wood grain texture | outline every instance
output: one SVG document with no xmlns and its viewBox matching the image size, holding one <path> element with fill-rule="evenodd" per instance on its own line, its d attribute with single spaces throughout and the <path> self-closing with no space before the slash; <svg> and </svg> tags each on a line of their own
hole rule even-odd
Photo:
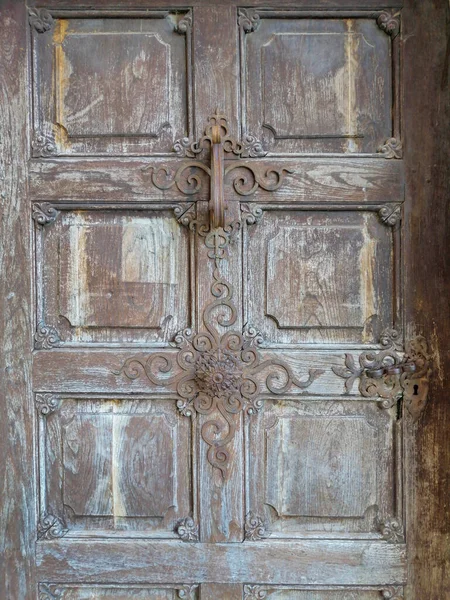
<svg viewBox="0 0 450 600">
<path fill-rule="evenodd" d="M 450 125 L 449 59 L 450 8 L 447 1 L 425 2 L 407 0 L 403 14 L 404 131 L 406 154 L 406 279 L 405 283 L 406 319 L 408 332 L 424 333 L 433 344 L 434 364 L 427 410 L 416 426 L 409 422 L 407 481 L 407 502 L 409 527 L 409 582 L 406 594 L 408 600 L 430 599 L 439 600 L 450 596 L 450 447 L 447 436 L 450 429 L 449 391 L 450 355 L 450 318 L 448 301 L 450 294 L 449 246 L 450 146 L 448 133 Z"/>
<path fill-rule="evenodd" d="M 378 158 L 359 158 L 353 161 L 348 158 L 295 158 L 276 158 L 276 166 L 295 171 L 276 192 L 267 192 L 259 188 L 251 197 L 243 198 L 234 191 L 232 184 L 234 177 L 242 174 L 250 177 L 246 169 L 237 170 L 225 178 L 226 196 L 229 201 L 250 199 L 260 202 L 294 202 L 311 203 L 329 201 L 380 205 L 391 202 L 400 202 L 403 198 L 403 166 L 401 161 Z M 202 187 L 195 195 L 187 197 L 174 187 L 162 192 L 151 183 L 151 171 L 147 168 L 152 165 L 155 170 L 167 164 L 173 173 L 183 164 L 180 160 L 154 159 L 150 161 L 119 159 L 104 160 L 94 159 L 87 161 L 65 158 L 63 170 L 59 160 L 33 161 L 30 166 L 30 198 L 56 201 L 90 199 L 94 201 L 127 202 L 167 201 L 208 200 L 209 183 L 201 173 Z M 274 159 L 258 159 L 258 170 L 263 176 L 274 164 Z"/>
<path fill-rule="evenodd" d="M 28 598 L 33 585 L 33 545 L 35 533 L 35 513 L 33 475 L 33 446 L 31 378 L 31 288 L 29 264 L 31 247 L 30 240 L 30 218 L 26 200 L 27 114 L 26 28 L 27 19 L 24 3 L 11 1 L 0 2 L 0 70 L 2 74 L 0 80 L 0 181 L 1 203 L 0 237 L 2 241 L 0 256 L 0 335 L 1 339 L 0 366 L 1 379 L 0 394 L 0 598 Z"/>
<path fill-rule="evenodd" d="M 130 542 L 111 542 L 92 541 L 85 543 L 73 540 L 69 543 L 57 542 L 38 544 L 37 561 L 41 577 L 51 581 L 64 581 L 70 571 L 71 581 L 96 582 L 100 574 L 104 580 L 120 583 L 141 583 L 150 582 L 171 583 L 175 580 L 191 583 L 202 581 L 206 583 L 238 583 L 246 581 L 275 584 L 315 583 L 321 585 L 379 585 L 405 582 L 405 546 L 383 542 L 322 540 L 291 542 L 251 542 L 240 544 L 187 544 L 180 542 L 170 542 L 146 543 L 134 540 Z"/>
</svg>

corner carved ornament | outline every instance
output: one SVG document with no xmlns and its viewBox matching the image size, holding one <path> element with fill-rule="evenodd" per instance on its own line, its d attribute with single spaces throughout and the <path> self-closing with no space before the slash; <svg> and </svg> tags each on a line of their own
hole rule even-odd
<svg viewBox="0 0 450 600">
<path fill-rule="evenodd" d="M 381 408 L 390 409 L 398 400 L 403 399 L 405 405 L 414 422 L 418 420 L 426 406 L 430 376 L 432 371 L 432 357 L 429 351 L 426 339 L 422 336 L 418 336 L 407 342 L 404 349 L 398 332 L 393 329 L 387 329 L 381 334 L 380 341 L 382 349 L 378 351 L 371 350 L 360 354 L 358 365 L 351 354 L 345 354 L 345 367 L 332 367 L 334 374 L 345 379 L 345 393 L 350 393 L 357 379 L 359 380 L 358 389 L 363 397 L 380 397 L 379 404 Z"/>
</svg>

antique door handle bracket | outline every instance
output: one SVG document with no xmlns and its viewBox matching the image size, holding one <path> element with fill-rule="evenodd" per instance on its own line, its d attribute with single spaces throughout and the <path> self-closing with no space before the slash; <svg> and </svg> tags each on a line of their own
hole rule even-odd
<svg viewBox="0 0 450 600">
<path fill-rule="evenodd" d="M 220 126 L 216 125 L 212 126 L 211 141 L 211 158 L 210 195 L 210 225 L 212 229 L 225 226 L 225 220 L 226 204 L 224 196 L 224 153 Z"/>
</svg>

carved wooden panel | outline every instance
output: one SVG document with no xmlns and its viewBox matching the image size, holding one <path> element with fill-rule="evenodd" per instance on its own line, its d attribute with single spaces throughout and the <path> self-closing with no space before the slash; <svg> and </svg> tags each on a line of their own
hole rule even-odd
<svg viewBox="0 0 450 600">
<path fill-rule="evenodd" d="M 273 600 L 380 600 L 383 598 L 393 600 L 401 600 L 403 597 L 403 588 L 400 586 L 387 586 L 383 588 L 366 587 L 324 588 L 293 586 L 286 587 L 278 586 L 250 585 L 244 585 L 243 599 L 245 600 L 269 598 Z"/>
<path fill-rule="evenodd" d="M 172 600 L 182 598 L 189 600 L 193 600 L 198 598 L 197 586 L 185 585 L 174 586 L 152 585 L 107 585 L 103 584 L 95 585 L 41 583 L 39 586 L 39 600 L 89 600 L 94 598 L 100 600 Z"/>
<path fill-rule="evenodd" d="M 69 535 L 81 535 L 95 532 L 110 535 L 119 532 L 140 536 L 173 537 L 177 521 L 189 515 L 192 509 L 192 499 L 189 491 L 192 487 L 190 423 L 176 413 L 175 402 L 170 400 L 87 398 L 62 398 L 48 394 L 36 394 L 39 431 L 39 470 L 41 479 L 39 537 L 48 539 Z"/>
<path fill-rule="evenodd" d="M 104 210 L 62 211 L 53 222 L 45 225 L 37 224 L 38 314 L 38 330 L 44 325 L 55 328 L 62 343 L 160 342 L 170 340 L 178 330 L 189 326 L 191 317 L 190 256 L 189 232 L 177 223 L 172 209 L 159 210 L 133 211 Z M 35 205 L 35 217 L 40 214 Z M 46 347 L 41 342 L 37 347 Z"/>
<path fill-rule="evenodd" d="M 33 156 L 38 157 L 72 154 L 84 155 L 139 154 L 170 153 L 175 139 L 189 135 L 191 123 L 190 76 L 189 69 L 191 15 L 185 11 L 177 15 L 169 12 L 148 10 L 144 13 L 114 16 L 105 12 L 100 16 L 92 16 L 88 11 L 72 17 L 68 12 L 50 14 L 47 30 L 40 32 L 32 25 L 34 44 L 34 119 Z"/>
<path fill-rule="evenodd" d="M 391 323 L 393 319 L 392 293 L 395 288 L 393 265 L 394 257 L 393 232 L 383 225 L 375 213 L 354 211 L 299 211 L 293 209 L 289 211 L 275 210 L 266 212 L 256 228 L 248 228 L 246 246 L 247 258 L 248 320 L 262 331 L 271 343 L 296 343 L 311 342 L 334 343 L 363 343 L 377 342 L 383 323 Z"/>
<path fill-rule="evenodd" d="M 393 134 L 392 108 L 395 91 L 392 81 L 392 40 L 377 24 L 376 18 L 345 18 L 345 14 L 310 18 L 306 12 L 258 10 L 250 13 L 240 10 L 253 18 L 252 27 L 241 17 L 241 60 L 243 65 L 242 84 L 242 97 L 244 128 L 260 139 L 267 150 L 278 153 L 375 153 Z"/>
<path fill-rule="evenodd" d="M 397 431 L 393 416 L 373 403 L 349 401 L 284 400 L 276 403 L 266 402 L 263 418 L 249 422 L 249 468 L 251 473 L 250 486 L 249 509 L 265 530 L 259 537 L 329 536 L 334 537 L 381 537 L 380 523 L 390 517 L 396 516 L 398 498 L 393 490 L 398 468 L 394 453 Z"/>
</svg>

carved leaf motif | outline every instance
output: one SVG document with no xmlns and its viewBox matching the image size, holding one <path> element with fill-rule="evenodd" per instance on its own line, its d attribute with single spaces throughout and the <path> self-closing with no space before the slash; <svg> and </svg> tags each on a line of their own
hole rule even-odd
<svg viewBox="0 0 450 600">
<path fill-rule="evenodd" d="M 378 214 L 380 218 L 381 222 L 389 226 L 395 226 L 399 221 L 401 217 L 401 205 L 397 203 L 396 205 L 384 206 L 379 209 Z"/>
<path fill-rule="evenodd" d="M 38 526 L 38 539 L 49 539 L 47 540 L 56 539 L 64 536 L 67 534 L 68 530 L 65 525 L 61 519 L 52 515 L 47 514 L 43 516 Z"/>
<path fill-rule="evenodd" d="M 255 31 L 259 28 L 260 22 L 260 17 L 255 9 L 248 9 L 240 8 L 238 12 L 238 25 L 242 28 L 245 33 L 250 33 Z"/>
<path fill-rule="evenodd" d="M 378 524 L 380 532 L 383 537 L 387 542 L 392 543 L 404 543 L 404 535 L 403 524 L 399 520 L 395 518 L 391 518 L 384 521 L 379 521 Z"/>
<path fill-rule="evenodd" d="M 386 600 L 402 600 L 404 597 L 404 592 L 403 587 L 399 586 L 391 586 L 387 588 L 386 588 L 381 591 L 381 596 Z"/>
<path fill-rule="evenodd" d="M 400 21 L 398 15 L 387 11 L 383 11 L 377 18 L 377 24 L 383 31 L 394 39 L 398 34 L 400 30 Z"/>
<path fill-rule="evenodd" d="M 402 145 L 401 141 L 393 137 L 386 140 L 386 142 L 378 147 L 377 152 L 382 154 L 387 159 L 391 159 L 395 158 L 397 159 L 401 159 L 403 155 Z"/>
<path fill-rule="evenodd" d="M 247 225 L 257 224 L 262 218 L 263 214 L 263 209 L 257 206 L 246 203 L 241 203 L 241 213 Z"/>
<path fill-rule="evenodd" d="M 39 33 L 43 33 L 50 30 L 53 25 L 53 19 L 49 11 L 43 8 L 39 9 L 34 8 L 30 8 L 28 12 L 30 25 Z"/>
<path fill-rule="evenodd" d="M 199 539 L 198 527 L 193 518 L 191 517 L 187 517 L 180 520 L 176 525 L 175 530 L 178 535 L 183 541 L 190 542 L 197 542 Z"/>
<path fill-rule="evenodd" d="M 52 413 L 59 408 L 60 404 L 60 398 L 52 394 L 46 393 L 42 394 L 36 394 L 35 401 L 36 407 L 39 412 L 42 416 L 46 416 Z"/>
<path fill-rule="evenodd" d="M 181 598 L 188 600 L 192 598 L 194 598 L 194 593 L 198 586 L 194 585 L 190 586 L 186 585 L 184 586 L 178 590 L 178 597 Z"/>
<path fill-rule="evenodd" d="M 267 594 L 266 590 L 260 586 L 256 585 L 244 585 L 244 600 L 261 600 L 266 598 Z"/>
<path fill-rule="evenodd" d="M 41 583 L 39 586 L 39 600 L 58 600 L 63 597 L 63 590 L 59 588 L 54 584 Z"/>
<path fill-rule="evenodd" d="M 42 203 L 37 203 L 33 204 L 32 217 L 39 225 L 44 226 L 48 224 L 53 223 L 56 219 L 59 213 L 59 211 L 46 201 Z"/>
<path fill-rule="evenodd" d="M 257 541 L 266 538 L 270 536 L 270 531 L 268 530 L 266 522 L 259 516 L 250 511 L 247 515 L 245 521 L 245 539 L 253 541 Z"/>
<path fill-rule="evenodd" d="M 53 136 L 46 134 L 42 132 L 38 132 L 32 142 L 33 156 L 44 157 L 44 158 L 54 156 L 58 154 L 58 150 Z"/>
<path fill-rule="evenodd" d="M 61 340 L 58 331 L 53 327 L 47 325 L 42 321 L 37 325 L 37 330 L 34 337 L 35 341 L 35 349 L 50 349 L 58 346 L 61 344 Z"/>
</svg>

